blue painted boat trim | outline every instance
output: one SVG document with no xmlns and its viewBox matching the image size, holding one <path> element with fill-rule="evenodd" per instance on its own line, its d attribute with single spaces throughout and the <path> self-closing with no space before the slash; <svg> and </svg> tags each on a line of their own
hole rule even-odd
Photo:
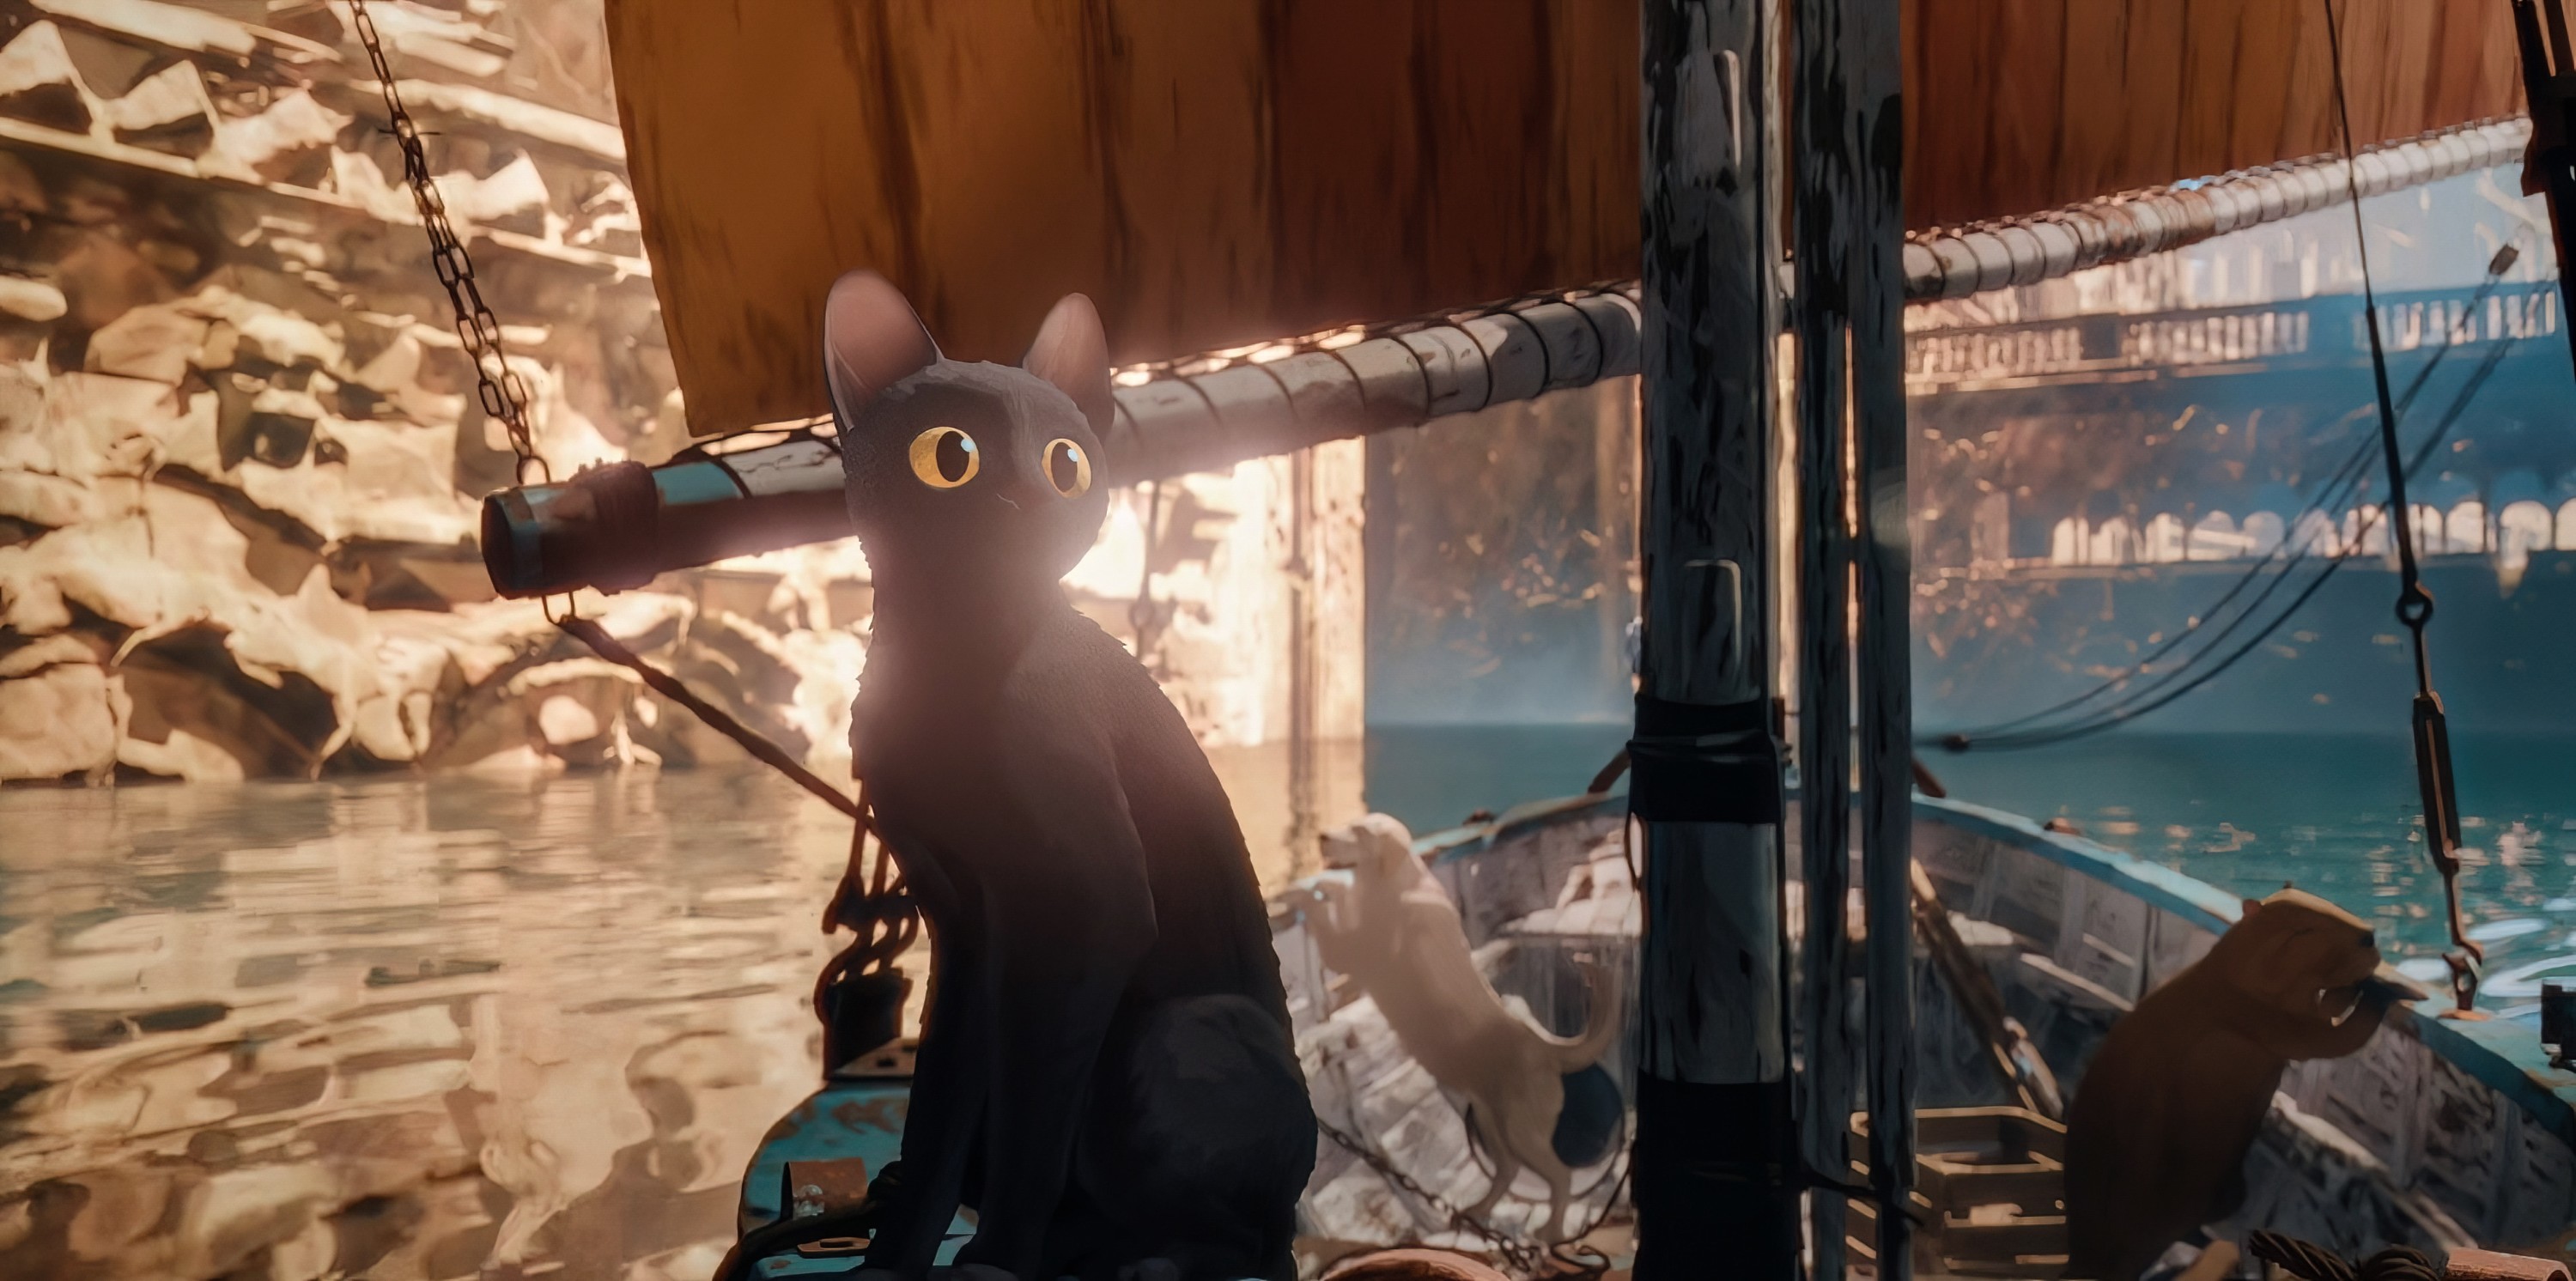
<svg viewBox="0 0 2576 1281">
<path fill-rule="evenodd" d="M 2155 906 L 2217 933 L 2234 924 L 2241 914 L 2240 899 L 2177 871 L 2143 861 L 2075 835 L 2049 831 L 2020 815 L 1958 801 L 1917 796 L 1914 801 L 1916 815 L 2009 845 L 2099 881 L 2114 884 Z"/>
<path fill-rule="evenodd" d="M 1486 852 L 1508 839 L 1533 829 L 1549 827 L 1586 818 L 1624 813 L 1628 802 L 1624 792 L 1531 802 L 1514 807 L 1491 821 L 1454 828 L 1417 837 L 1412 846 L 1416 855 L 1431 858 L 1435 864 L 1454 862 Z"/>
<path fill-rule="evenodd" d="M 871 1179 L 899 1156 L 902 1126 L 908 1113 L 909 1077 L 829 1082 L 772 1126 L 747 1166 L 737 1205 L 741 1229 L 774 1221 L 781 1215 L 784 1167 L 790 1161 L 864 1160 Z M 756 1271 L 764 1278 L 846 1275 L 855 1271 L 862 1260 L 855 1256 L 817 1257 L 778 1255 L 763 1259 Z M 973 1233 L 972 1223 L 960 1212 L 934 1260 L 946 1266 Z"/>
</svg>

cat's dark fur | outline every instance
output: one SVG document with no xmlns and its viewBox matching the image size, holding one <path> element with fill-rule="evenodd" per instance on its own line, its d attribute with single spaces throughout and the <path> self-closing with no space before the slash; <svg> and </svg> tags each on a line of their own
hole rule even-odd
<svg viewBox="0 0 2576 1281">
<path fill-rule="evenodd" d="M 902 1150 L 903 1175 L 882 1218 L 868 1267 L 921 1277 L 960 1202 L 978 1210 L 977 1235 L 958 1259 L 1033 1279 L 1113 1277 L 1123 1264 L 1169 1258 L 1185 1277 L 1290 1277 L 1295 1204 L 1312 1168 L 1315 1137 L 1263 904 L 1229 800 L 1184 722 L 1139 662 L 1065 600 L 1059 582 L 1092 545 L 1107 509 L 1105 477 L 1072 498 L 1051 481 L 1041 451 L 1069 439 L 1101 467 L 1098 433 L 1113 412 L 1105 344 L 1089 301 L 1071 295 L 1049 317 L 1022 368 L 944 360 L 903 298 L 882 277 L 854 272 L 835 286 L 826 314 L 826 364 L 842 433 L 850 510 L 875 575 L 876 611 L 868 665 L 854 712 L 853 747 L 880 825 L 931 925 L 935 974 Z M 949 425 L 973 437 L 980 465 L 967 483 L 942 489 L 920 479 L 908 452 L 922 431 Z"/>
</svg>

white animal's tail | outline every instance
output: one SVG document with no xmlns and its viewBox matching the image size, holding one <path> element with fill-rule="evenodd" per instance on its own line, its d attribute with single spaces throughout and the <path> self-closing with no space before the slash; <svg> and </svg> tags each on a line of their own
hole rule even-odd
<svg viewBox="0 0 2576 1281">
<path fill-rule="evenodd" d="M 1620 997 L 1607 968 L 1593 961 L 1579 961 L 1575 964 L 1584 977 L 1588 995 L 1586 1024 L 1582 1032 L 1570 1041 L 1541 1033 L 1542 1037 L 1555 1052 L 1557 1069 L 1561 1073 L 1574 1073 L 1599 1062 L 1624 1027 Z"/>
</svg>

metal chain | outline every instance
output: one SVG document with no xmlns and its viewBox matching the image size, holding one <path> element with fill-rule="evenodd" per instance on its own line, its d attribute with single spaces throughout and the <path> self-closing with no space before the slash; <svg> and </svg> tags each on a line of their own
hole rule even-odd
<svg viewBox="0 0 2576 1281">
<path fill-rule="evenodd" d="M 379 83 L 390 121 L 388 129 L 402 151 L 404 178 L 431 243 L 431 263 L 453 306 L 454 330 L 476 367 L 479 400 L 486 414 L 502 422 L 518 458 L 516 478 L 522 484 L 553 482 L 550 465 L 534 450 L 528 420 L 528 394 L 524 382 L 506 364 L 498 321 L 482 297 L 469 254 L 449 219 L 442 196 L 431 177 L 420 133 L 401 101 L 380 38 L 364 0 L 351 0 L 354 24 Z"/>
<path fill-rule="evenodd" d="M 487 416 L 502 423 L 516 458 L 514 477 L 519 485 L 554 483 L 552 467 L 534 448 L 528 413 L 529 396 L 523 380 L 508 366 L 499 323 L 482 296 L 469 252 L 447 216 L 444 200 L 430 174 L 420 132 L 402 102 L 378 32 L 364 0 L 350 0 L 354 24 L 379 85 L 388 115 L 387 131 L 395 138 L 403 157 L 403 176 L 430 242 L 432 267 L 451 303 L 454 331 L 475 367 L 479 401 Z M 558 624 L 577 616 L 575 597 L 566 592 L 559 608 L 551 596 L 540 601 L 545 617 Z"/>
<path fill-rule="evenodd" d="M 901 875 L 881 841 L 873 886 L 858 883 L 860 859 L 872 824 L 863 780 L 856 803 L 848 800 L 773 743 L 687 689 L 681 681 L 630 652 L 603 629 L 577 616 L 576 599 L 566 592 L 559 607 L 551 596 L 541 603 L 547 618 L 601 655 L 637 673 L 647 686 L 685 707 L 746 750 L 855 819 L 858 827 L 850 864 L 824 911 L 825 932 L 840 923 L 856 931 L 859 939 L 825 970 L 817 990 L 847 967 L 889 968 L 922 928 Z M 350 0 L 354 23 L 381 89 L 391 133 L 402 151 L 404 177 L 430 242 L 432 266 L 451 303 L 455 332 L 475 365 L 480 403 L 488 416 L 502 422 L 517 460 L 514 477 L 520 485 L 554 483 L 551 465 L 534 449 L 525 382 L 508 366 L 499 323 L 481 293 L 470 254 L 448 218 L 442 196 L 432 178 L 418 128 L 402 102 L 381 39 L 364 0 Z"/>
<path fill-rule="evenodd" d="M 1507 1263 L 1525 1277 L 1535 1277 L 1543 1272 L 1553 1255 L 1537 1244 L 1509 1235 L 1458 1208 L 1427 1189 L 1375 1151 L 1371 1145 L 1317 1117 L 1318 1130 L 1338 1146 L 1353 1154 L 1391 1185 L 1428 1206 L 1436 1214 L 1442 1216 L 1452 1230 L 1467 1233 L 1486 1241 Z"/>
</svg>

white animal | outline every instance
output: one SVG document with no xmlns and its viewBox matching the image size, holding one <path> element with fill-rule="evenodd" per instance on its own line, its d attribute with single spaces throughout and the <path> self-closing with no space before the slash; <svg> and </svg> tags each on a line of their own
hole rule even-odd
<svg viewBox="0 0 2576 1281">
<path fill-rule="evenodd" d="M 1488 1192 L 1469 1213 L 1484 1218 L 1524 1168 L 1537 1172 L 1549 1186 L 1549 1213 L 1541 1237 L 1560 1241 L 1573 1172 L 1555 1153 L 1553 1138 L 1564 1098 L 1562 1077 L 1597 1063 L 1621 1028 L 1617 997 L 1602 966 L 1582 964 L 1589 995 L 1586 1027 L 1573 1041 L 1554 1037 L 1514 1015 L 1476 967 L 1456 907 L 1411 851 L 1411 835 L 1399 821 L 1380 813 L 1324 835 L 1326 863 L 1353 872 L 1352 881 L 1325 880 L 1307 920 L 1325 966 L 1351 977 L 1377 1004 L 1403 1048 L 1444 1088 L 1469 1100 L 1468 1122 L 1497 1165 Z"/>
</svg>

